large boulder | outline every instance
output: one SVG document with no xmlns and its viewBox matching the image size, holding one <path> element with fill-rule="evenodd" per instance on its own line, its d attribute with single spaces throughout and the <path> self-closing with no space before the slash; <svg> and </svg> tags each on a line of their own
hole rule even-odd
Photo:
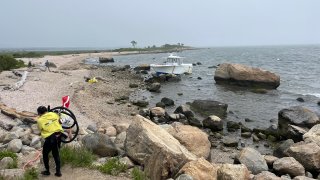
<svg viewBox="0 0 320 180">
<path fill-rule="evenodd" d="M 281 175 L 285 174 L 289 174 L 292 177 L 298 176 L 301 175 L 301 176 L 305 175 L 305 170 L 303 166 L 297 161 L 292 157 L 286 157 L 279 159 L 274 162 L 273 165 L 273 169 L 279 173 Z"/>
<path fill-rule="evenodd" d="M 152 179 L 157 180 L 175 176 L 180 169 L 188 162 L 196 159 L 196 156 L 188 151 L 181 143 L 166 131 L 166 130 L 155 124 L 151 121 L 137 114 L 133 120 L 127 131 L 127 135 L 125 143 L 125 147 L 126 153 L 130 158 L 139 164 L 144 166 L 145 173 Z"/>
<path fill-rule="evenodd" d="M 240 162 L 240 163 L 245 165 L 253 174 L 258 174 L 262 172 L 263 171 L 268 171 L 268 167 L 266 162 L 263 156 L 256 150 L 252 148 L 248 147 L 246 147 L 240 152 L 236 158 L 236 161 Z"/>
<path fill-rule="evenodd" d="M 307 171 L 314 172 L 320 170 L 320 148 L 317 144 L 313 143 L 306 143 L 308 144 L 301 143 L 297 143 L 288 148 L 287 153 L 290 157 L 292 157 L 302 164 Z"/>
<path fill-rule="evenodd" d="M 187 163 L 180 169 L 179 173 L 187 174 L 193 177 L 193 179 L 198 180 L 216 180 L 217 178 L 217 166 L 215 166 L 207 161 L 203 158 L 199 158 L 199 159 L 192 161 L 191 161 Z"/>
<path fill-rule="evenodd" d="M 183 125 L 179 123 L 173 123 L 172 126 L 174 128 L 171 128 L 165 129 L 175 138 L 192 153 L 196 155 L 197 157 L 201 157 L 208 158 L 210 151 L 211 144 L 209 140 L 208 139 L 208 135 L 204 132 L 199 129 L 199 128 L 187 125 Z"/>
<path fill-rule="evenodd" d="M 96 133 L 92 134 L 88 134 L 83 137 L 82 140 L 83 145 L 87 148 L 93 151 L 93 153 L 94 153 L 103 157 L 110 156 L 115 156 L 119 154 L 119 152 L 117 148 L 108 135 L 104 134 Z"/>
<path fill-rule="evenodd" d="M 289 129 L 290 125 L 295 125 L 301 127 L 310 128 L 312 127 L 316 124 L 320 123 L 319 116 L 318 118 L 317 114 L 310 110 L 304 107 L 298 106 L 293 106 L 293 107 L 282 109 L 278 114 L 278 125 L 280 133 L 283 136 L 287 136 L 288 134 Z"/>
<path fill-rule="evenodd" d="M 308 132 L 303 135 L 303 140 L 306 142 L 313 142 L 317 144 L 319 147 L 320 145 L 320 124 L 316 124 L 318 125 L 313 126 Z"/>
<path fill-rule="evenodd" d="M 191 110 L 200 114 L 204 116 L 209 116 L 213 115 L 223 118 L 226 114 L 228 106 L 227 104 L 216 101 L 210 100 L 194 100 L 190 105 Z"/>
<path fill-rule="evenodd" d="M 220 180 L 249 180 L 249 172 L 246 166 L 242 164 L 222 164 L 218 170 L 217 173 L 217 179 Z"/>
<path fill-rule="evenodd" d="M 217 84 L 229 84 L 250 87 L 259 88 L 272 89 L 276 89 L 280 84 L 280 76 L 268 71 L 259 68 L 255 68 L 239 64 L 235 64 L 223 63 L 217 68 L 215 72 L 214 79 L 215 80 Z"/>
</svg>

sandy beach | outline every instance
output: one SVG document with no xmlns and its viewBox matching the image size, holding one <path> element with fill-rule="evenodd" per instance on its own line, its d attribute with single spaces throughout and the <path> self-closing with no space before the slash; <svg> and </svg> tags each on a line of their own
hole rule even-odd
<svg viewBox="0 0 320 180">
<path fill-rule="evenodd" d="M 20 89 L 15 91 L 9 90 L 0 90 L 0 101 L 10 107 L 15 108 L 19 111 L 24 111 L 35 112 L 37 107 L 41 105 L 49 105 L 52 107 L 61 106 L 61 97 L 68 95 L 72 98 L 70 108 L 74 113 L 81 126 L 85 128 L 92 123 L 98 127 L 105 128 L 114 124 L 123 122 L 130 123 L 131 114 L 137 110 L 129 104 L 118 103 L 114 101 L 117 97 L 123 96 L 127 96 L 134 90 L 129 88 L 129 83 L 139 83 L 139 77 L 135 78 L 128 72 L 111 72 L 111 68 L 93 68 L 82 63 L 84 59 L 90 57 L 110 57 L 121 54 L 128 54 L 126 53 L 94 53 L 54 56 L 46 56 L 42 58 L 20 58 L 27 63 L 31 60 L 31 63 L 40 68 L 34 68 L 29 73 L 25 84 Z M 0 84 L 4 84 L 11 85 L 20 80 L 9 71 L 0 73 Z M 51 72 L 40 70 L 46 60 L 55 64 L 58 68 L 51 68 Z M 101 76 L 103 80 L 92 84 L 85 82 L 84 77 L 96 77 Z M 19 71 L 29 70 L 27 68 L 19 69 Z"/>
</svg>

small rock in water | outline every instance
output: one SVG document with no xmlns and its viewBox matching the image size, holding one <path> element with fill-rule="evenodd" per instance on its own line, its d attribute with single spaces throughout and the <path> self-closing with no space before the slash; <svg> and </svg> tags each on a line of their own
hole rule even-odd
<svg viewBox="0 0 320 180">
<path fill-rule="evenodd" d="M 300 97 L 296 99 L 296 100 L 300 102 L 304 102 L 304 99 Z"/>
<path fill-rule="evenodd" d="M 199 80 L 202 80 L 202 78 L 200 77 L 196 78 Z"/>
<path fill-rule="evenodd" d="M 177 95 L 182 96 L 184 94 L 182 93 L 177 93 Z"/>
<path fill-rule="evenodd" d="M 245 118 L 245 122 L 252 122 L 254 121 L 248 118 Z"/>
<path fill-rule="evenodd" d="M 225 146 L 230 147 L 237 147 L 238 145 L 238 139 L 233 137 L 226 136 L 224 137 L 223 137 L 222 141 Z"/>
<path fill-rule="evenodd" d="M 320 107 L 320 101 L 319 101 L 317 103 Z"/>
<path fill-rule="evenodd" d="M 259 141 L 260 139 L 254 134 L 252 134 L 253 140 L 255 142 Z"/>
</svg>

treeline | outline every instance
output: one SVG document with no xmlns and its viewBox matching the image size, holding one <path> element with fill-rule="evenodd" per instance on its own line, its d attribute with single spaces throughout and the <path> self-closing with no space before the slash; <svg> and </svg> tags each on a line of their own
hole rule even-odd
<svg viewBox="0 0 320 180">
<path fill-rule="evenodd" d="M 140 52 L 149 51 L 165 51 L 163 52 L 170 51 L 178 51 L 189 48 L 192 48 L 188 46 L 184 46 L 184 44 L 180 43 L 176 44 L 166 44 L 159 46 L 154 45 L 145 47 L 143 48 L 134 48 L 136 47 L 130 48 L 122 48 L 112 50 L 115 52 L 132 51 L 142 51 Z"/>
<path fill-rule="evenodd" d="M 23 61 L 21 60 L 17 60 L 13 57 L 9 55 L 0 55 L 0 72 L 7 70 L 23 67 L 25 67 L 25 65 Z"/>
</svg>

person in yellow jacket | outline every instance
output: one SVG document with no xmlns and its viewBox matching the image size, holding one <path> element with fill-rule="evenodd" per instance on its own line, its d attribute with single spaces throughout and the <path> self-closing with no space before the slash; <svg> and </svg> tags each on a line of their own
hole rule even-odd
<svg viewBox="0 0 320 180">
<path fill-rule="evenodd" d="M 60 157 L 59 153 L 60 143 L 60 139 L 61 132 L 63 132 L 62 126 L 60 122 L 60 118 L 58 114 L 53 112 L 48 112 L 47 108 L 43 106 L 39 106 L 37 110 L 39 116 L 40 116 L 37 121 L 38 127 L 41 132 L 41 136 L 45 139 L 42 152 L 44 165 L 46 170 L 41 172 L 42 175 L 46 175 L 46 176 L 50 175 L 49 164 L 49 154 L 52 150 L 52 154 L 56 165 L 56 171 L 55 176 L 61 177 L 62 175 L 60 169 Z"/>
</svg>

